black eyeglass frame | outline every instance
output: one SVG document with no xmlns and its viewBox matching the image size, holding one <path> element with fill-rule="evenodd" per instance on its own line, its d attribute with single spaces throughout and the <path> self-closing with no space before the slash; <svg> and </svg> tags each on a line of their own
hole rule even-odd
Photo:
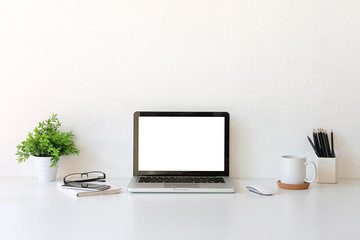
<svg viewBox="0 0 360 240">
<path fill-rule="evenodd" d="M 104 172 L 98 171 L 89 171 L 91 172 L 79 173 L 73 173 L 65 176 L 63 179 L 64 184 L 66 184 L 74 182 L 88 182 L 97 181 L 102 182 L 100 181 L 105 181 L 106 177 L 106 174 Z M 81 179 L 84 175 L 88 177 L 88 175 L 91 173 L 98 173 L 103 175 L 95 178 L 85 179 L 73 180 L 67 181 L 66 178 L 70 176 L 76 175 L 80 175 L 80 177 Z"/>
</svg>

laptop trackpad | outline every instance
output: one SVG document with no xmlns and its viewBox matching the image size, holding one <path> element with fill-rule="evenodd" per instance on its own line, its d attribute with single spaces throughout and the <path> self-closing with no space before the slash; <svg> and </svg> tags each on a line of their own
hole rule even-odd
<svg viewBox="0 0 360 240">
<path fill-rule="evenodd" d="M 193 183 L 165 183 L 164 186 L 166 188 L 199 188 L 199 184 Z"/>
</svg>

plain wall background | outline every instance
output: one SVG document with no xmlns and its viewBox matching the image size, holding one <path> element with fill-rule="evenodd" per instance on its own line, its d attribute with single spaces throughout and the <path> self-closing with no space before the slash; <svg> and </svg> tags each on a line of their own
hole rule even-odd
<svg viewBox="0 0 360 240">
<path fill-rule="evenodd" d="M 137 110 L 206 110 L 229 111 L 231 115 L 231 176 L 235 178 L 278 178 L 280 173 L 280 156 L 286 154 L 300 154 L 314 160 L 314 154 L 306 138 L 316 128 L 334 129 L 336 147 L 339 152 L 339 177 L 360 178 L 359 128 L 360 116 L 360 2 L 348 0 L 257 0 L 105 0 L 13 0 L 0 2 L 0 176 L 36 176 L 34 163 L 18 164 L 15 157 L 16 147 L 39 122 L 46 119 L 53 113 L 57 113 L 65 131 L 73 130 L 81 153 L 79 157 L 62 158 L 58 177 L 74 171 L 103 170 L 111 177 L 128 177 L 132 175 L 132 113 Z"/>
</svg>

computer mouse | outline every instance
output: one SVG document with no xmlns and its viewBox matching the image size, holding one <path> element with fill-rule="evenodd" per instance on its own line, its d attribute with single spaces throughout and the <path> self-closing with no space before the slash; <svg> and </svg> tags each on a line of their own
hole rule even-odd
<svg viewBox="0 0 360 240">
<path fill-rule="evenodd" d="M 269 196 L 274 194 L 274 193 L 278 190 L 272 187 L 267 185 L 257 184 L 256 185 L 252 185 L 246 186 L 247 189 L 252 192 L 262 195 Z"/>
</svg>

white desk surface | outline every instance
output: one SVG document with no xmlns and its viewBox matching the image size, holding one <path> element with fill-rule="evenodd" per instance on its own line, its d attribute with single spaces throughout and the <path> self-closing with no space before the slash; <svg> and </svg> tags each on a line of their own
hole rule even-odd
<svg viewBox="0 0 360 240">
<path fill-rule="evenodd" d="M 276 180 L 236 180 L 238 190 L 237 194 L 133 194 L 125 192 L 129 179 L 112 179 L 111 182 L 123 188 L 123 192 L 115 195 L 74 198 L 58 190 L 55 182 L 46 183 L 38 182 L 36 178 L 0 178 L 0 239 L 8 240 L 15 239 L 29 240 L 72 239 L 182 239 L 289 239 L 313 240 L 330 239 L 359 239 L 360 227 L 360 180 L 341 180 L 336 184 L 312 184 L 308 190 L 286 190 L 280 189 L 276 195 L 270 196 L 262 196 L 249 192 L 245 189 L 246 185 L 253 183 L 260 183 L 276 186 Z"/>
</svg>

